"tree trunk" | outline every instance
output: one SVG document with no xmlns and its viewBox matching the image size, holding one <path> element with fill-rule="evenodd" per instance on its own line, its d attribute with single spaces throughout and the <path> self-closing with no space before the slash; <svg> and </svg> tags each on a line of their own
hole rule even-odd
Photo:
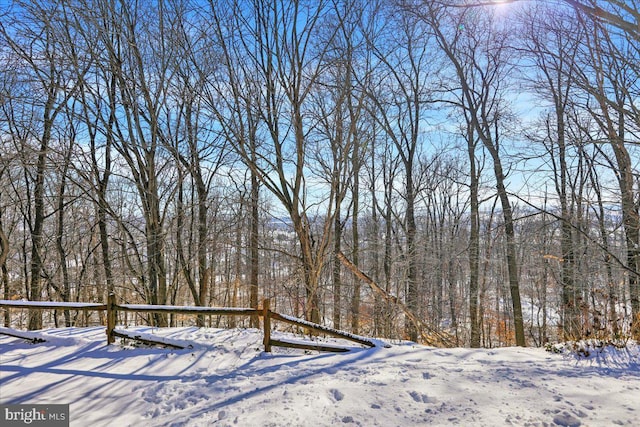
<svg viewBox="0 0 640 427">
<path fill-rule="evenodd" d="M 7 236 L 4 231 L 2 221 L 0 215 L 0 260 L 1 278 L 0 282 L 4 285 L 3 299 L 8 300 L 10 299 L 8 270 L 6 265 L 6 261 L 8 257 L 9 253 L 9 241 Z M 5 310 L 4 317 L 4 327 L 10 327 L 10 315 L 9 310 Z"/>
<path fill-rule="evenodd" d="M 47 154 L 51 132 L 52 121 L 50 117 L 50 112 L 54 99 L 54 95 L 50 93 L 46 106 L 44 122 L 45 126 L 39 149 L 36 170 L 36 177 L 33 200 L 34 206 L 34 215 L 35 215 L 31 232 L 31 259 L 29 292 L 28 296 L 30 301 L 41 301 L 41 281 L 43 241 L 44 222 L 45 218 L 44 193 L 45 177 Z M 28 330 L 36 330 L 42 328 L 42 311 L 35 309 L 29 311 L 29 317 Z"/>
<path fill-rule="evenodd" d="M 359 246 L 360 248 L 359 235 L 359 183 L 360 163 L 359 140 L 354 143 L 352 159 L 353 165 L 352 215 L 352 261 L 355 266 L 359 268 Z M 360 314 L 361 286 L 360 281 L 355 281 L 353 288 L 353 293 L 351 305 L 351 329 L 353 333 L 359 333 L 360 325 Z"/>
<path fill-rule="evenodd" d="M 250 247 L 250 272 L 249 276 L 250 296 L 250 307 L 258 310 L 259 288 L 259 184 L 258 179 L 254 171 L 251 171 L 251 179 L 250 200 L 251 204 L 250 233 L 249 241 Z M 250 320 L 250 326 L 254 328 L 259 328 L 259 316 L 253 316 Z M 255 147 L 253 151 L 255 154 Z"/>
<path fill-rule="evenodd" d="M 504 183 L 504 177 L 501 163 L 496 154 L 491 153 L 494 158 L 494 169 L 496 176 L 498 195 L 500 199 L 503 215 L 507 245 L 506 253 L 508 271 L 509 285 L 509 289 L 512 302 L 513 313 L 516 341 L 516 345 L 521 346 L 525 346 L 524 324 L 521 304 L 518 272 L 516 243 L 512 210 Z"/>
<path fill-rule="evenodd" d="M 469 246 L 469 307 L 471 328 L 470 345 L 473 349 L 481 346 L 480 338 L 481 334 L 480 326 L 479 311 L 478 307 L 479 303 L 479 270 L 480 248 L 480 233 L 479 196 L 479 175 L 477 171 L 477 165 L 475 153 L 476 146 L 475 133 L 472 127 L 468 125 L 467 132 L 467 143 L 470 171 L 470 223 Z"/>
<path fill-rule="evenodd" d="M 419 295 L 417 279 L 416 241 L 415 200 L 415 190 L 412 176 L 413 172 L 411 163 L 406 168 L 406 229 L 408 266 L 406 294 L 406 304 L 409 311 L 417 314 L 419 307 Z M 414 341 L 418 341 L 418 331 L 414 323 L 409 318 L 405 323 L 405 331 L 409 340 Z"/>
<path fill-rule="evenodd" d="M 342 231 L 341 214 L 341 201 L 338 197 L 335 202 L 334 233 L 334 256 L 332 272 L 333 288 L 333 327 L 336 329 L 341 329 L 341 308 L 342 292 L 341 269 L 341 263 L 337 255 L 341 252 Z"/>
<path fill-rule="evenodd" d="M 62 276 L 62 283 L 58 285 L 60 296 L 63 302 L 70 302 L 71 287 L 68 268 L 67 253 L 64 246 L 65 224 L 65 198 L 67 174 L 69 168 L 72 145 L 65 156 L 64 162 L 61 173 L 61 178 L 58 195 L 57 212 L 56 237 L 56 247 L 58 254 Z M 70 328 L 72 325 L 70 310 L 64 310 L 65 326 Z"/>
</svg>

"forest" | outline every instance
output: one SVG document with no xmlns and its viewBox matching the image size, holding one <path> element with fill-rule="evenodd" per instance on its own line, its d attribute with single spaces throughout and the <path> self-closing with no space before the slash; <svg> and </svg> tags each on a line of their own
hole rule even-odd
<svg viewBox="0 0 640 427">
<path fill-rule="evenodd" d="M 537 346 L 556 340 L 640 336 L 640 177 L 639 173 L 640 89 L 640 8 L 637 0 L 476 1 L 472 0 L 18 0 L 0 3 L 0 186 L 1 300 L 104 302 L 111 292 L 124 303 L 256 308 L 264 297 L 280 312 L 357 334 L 433 344 L 444 336 L 460 347 Z M 26 328 L 96 324 L 104 320 L 71 311 L 48 313 L 26 310 L 18 316 L 4 311 L 4 323 Z M 157 314 L 133 321 L 158 326 L 256 327 L 255 319 L 184 318 Z"/>
</svg>

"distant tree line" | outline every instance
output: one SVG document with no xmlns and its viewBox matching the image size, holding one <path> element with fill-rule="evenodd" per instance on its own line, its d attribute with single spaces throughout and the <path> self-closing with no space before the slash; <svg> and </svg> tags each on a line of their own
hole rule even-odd
<svg viewBox="0 0 640 427">
<path fill-rule="evenodd" d="M 4 299 L 104 302 L 109 292 L 130 303 L 257 307 L 261 298 L 270 298 L 276 310 L 356 333 L 429 342 L 431 336 L 447 336 L 460 346 L 541 345 L 549 340 L 630 335 L 640 339 L 640 139 L 640 10 L 636 1 L 480 2 L 408 0 L 153 0 L 15 0 L 0 8 L 0 285 Z M 24 326 L 36 330 L 52 322 L 69 326 L 85 322 L 70 311 L 46 318 L 36 309 L 24 317 Z M 157 326 L 175 325 L 185 320 L 158 314 L 143 320 Z M 220 326 L 220 320 L 198 317 L 197 325 Z M 239 319 L 223 326 L 259 326 Z"/>
</svg>

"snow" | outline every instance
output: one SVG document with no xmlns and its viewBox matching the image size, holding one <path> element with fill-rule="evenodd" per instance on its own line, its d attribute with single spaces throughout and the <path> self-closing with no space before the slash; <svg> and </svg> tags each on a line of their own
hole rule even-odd
<svg viewBox="0 0 640 427">
<path fill-rule="evenodd" d="M 35 342 L 44 342 L 47 340 L 42 338 L 42 334 L 35 332 L 25 331 L 21 331 L 10 328 L 4 327 L 0 327 L 0 335 L 7 335 L 26 339 Z"/>
<path fill-rule="evenodd" d="M 326 340 L 327 345 L 340 343 L 352 349 L 346 354 L 321 353 L 273 347 L 273 353 L 262 352 L 262 331 L 255 329 L 129 328 L 127 333 L 192 344 L 192 348 L 181 350 L 135 345 L 133 341 L 119 339 L 107 347 L 104 327 L 52 329 L 35 332 L 47 342 L 35 344 L 14 337 L 0 336 L 0 404 L 33 403 L 70 403 L 71 426 L 331 426 L 399 426 L 450 425 L 581 426 L 640 425 L 640 351 L 637 344 L 630 342 L 623 348 L 591 346 L 588 352 L 573 351 L 571 345 L 552 347 L 551 352 L 536 348 L 467 349 L 442 349 L 407 343 L 393 343 L 387 347 L 362 348 L 339 340 Z M 295 340 L 302 338 L 274 331 L 273 338 Z"/>
</svg>

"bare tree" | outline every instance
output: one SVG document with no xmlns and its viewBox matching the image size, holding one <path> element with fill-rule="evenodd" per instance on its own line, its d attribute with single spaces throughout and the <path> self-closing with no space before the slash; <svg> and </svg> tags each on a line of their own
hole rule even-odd
<svg viewBox="0 0 640 427">
<path fill-rule="evenodd" d="M 615 28 L 602 26 L 597 16 L 595 20 L 584 20 L 587 37 L 579 82 L 580 86 L 591 96 L 585 108 L 596 122 L 615 159 L 615 173 L 619 187 L 622 216 L 626 242 L 626 260 L 629 271 L 628 279 L 630 300 L 632 309 L 632 334 L 636 336 L 640 335 L 640 208 L 635 189 L 637 184 L 635 167 L 629 145 L 630 134 L 635 136 L 640 128 L 640 112 L 634 102 L 638 89 L 636 76 L 638 71 L 637 60 L 639 56 L 637 33 L 626 31 L 622 34 L 616 34 Z"/>
<path fill-rule="evenodd" d="M 9 245 L 9 239 L 6 233 L 0 217 L 0 265 L 1 273 L 0 280 L 3 286 L 3 299 L 8 300 L 10 297 L 8 268 L 7 267 L 7 259 L 9 255 L 10 246 Z M 4 316 L 4 327 L 10 327 L 10 318 L 9 311 L 6 309 Z"/>
<path fill-rule="evenodd" d="M 174 13 L 173 4 L 160 1 L 157 5 L 148 5 L 144 12 L 133 4 L 124 1 L 115 7 L 105 3 L 103 12 L 106 19 L 99 22 L 114 22 L 120 25 L 111 31 L 107 29 L 101 32 L 108 56 L 110 70 L 116 77 L 122 120 L 116 122 L 115 131 L 117 136 L 114 146 L 128 167 L 137 190 L 144 221 L 147 288 L 145 293 L 149 304 L 165 304 L 168 297 L 166 254 L 166 230 L 164 208 L 169 199 L 168 194 L 172 192 L 168 154 L 164 147 L 169 144 L 168 125 L 164 120 L 169 114 L 165 112 L 173 106 L 168 104 L 169 84 L 176 74 L 171 61 L 178 47 L 171 41 L 169 17 Z M 155 314 L 155 324 L 162 326 L 168 323 L 164 314 Z"/>
<path fill-rule="evenodd" d="M 333 232 L 334 202 L 337 195 L 335 186 L 330 186 L 321 200 L 316 200 L 319 192 L 312 191 L 307 182 L 309 171 L 308 132 L 315 126 L 307 114 L 311 95 L 325 66 L 326 47 L 315 42 L 328 7 L 325 2 L 285 1 L 270 2 L 257 0 L 248 5 L 241 6 L 229 1 L 227 14 L 223 15 L 225 9 L 212 4 L 212 18 L 218 30 L 220 44 L 225 56 L 226 82 L 217 82 L 219 100 L 225 100 L 222 106 L 216 99 L 217 118 L 245 164 L 256 176 L 264 188 L 277 198 L 289 215 L 299 246 L 302 271 L 305 287 L 305 317 L 313 321 L 320 321 L 319 279 L 328 255 Z M 254 152 L 245 128 L 247 106 L 260 118 L 261 143 Z M 325 212 L 314 216 L 312 207 L 320 202 Z"/>
<path fill-rule="evenodd" d="M 211 267 L 208 257 L 210 251 L 211 231 L 209 225 L 209 213 L 211 201 L 211 189 L 213 181 L 220 174 L 220 170 L 227 165 L 228 150 L 223 144 L 224 139 L 215 133 L 207 124 L 208 116 L 202 94 L 206 91 L 207 81 L 203 72 L 208 65 L 207 73 L 216 73 L 215 62 L 209 62 L 209 55 L 215 47 L 211 35 L 206 30 L 194 28 L 188 17 L 188 9 L 181 3 L 167 18 L 168 32 L 166 37 L 170 37 L 176 54 L 171 60 L 170 67 L 174 72 L 171 82 L 170 97 L 173 108 L 166 109 L 164 121 L 168 125 L 169 137 L 165 144 L 177 161 L 178 185 L 176 221 L 176 247 L 178 263 L 196 305 L 203 306 L 207 304 L 211 274 Z M 185 222 L 186 209 L 184 199 L 185 191 L 190 188 L 195 188 L 195 200 L 190 204 L 194 206 L 189 224 L 195 222 L 195 239 L 189 237 L 185 248 L 185 236 L 192 236 L 193 231 Z M 204 316 L 198 316 L 198 326 L 204 326 Z M 257 294 L 252 304 L 257 309 Z"/>
<path fill-rule="evenodd" d="M 549 157 L 553 172 L 554 185 L 559 201 L 561 218 L 561 252 L 560 256 L 563 311 L 563 329 L 566 339 L 580 336 L 581 325 L 580 318 L 580 296 L 577 288 L 574 228 L 575 208 L 573 202 L 576 198 L 572 193 L 571 176 L 575 176 L 569 168 L 571 144 L 567 127 L 568 116 L 571 112 L 572 105 L 570 101 L 575 84 L 577 62 L 576 57 L 581 41 L 582 32 L 572 13 L 567 17 L 544 9 L 532 8 L 523 19 L 526 26 L 524 43 L 525 55 L 531 58 L 536 67 L 535 78 L 533 86 L 538 94 L 548 100 L 552 110 L 539 127 L 544 132 L 539 138 Z"/>
<path fill-rule="evenodd" d="M 430 102 L 430 89 L 431 67 L 434 63 L 433 53 L 427 32 L 423 23 L 407 13 L 399 13 L 394 9 L 382 9 L 388 24 L 379 30 L 379 38 L 369 40 L 369 47 L 381 67 L 377 74 L 378 81 L 371 81 L 366 88 L 371 104 L 371 115 L 389 140 L 393 143 L 394 153 L 400 158 L 403 169 L 404 188 L 402 193 L 405 205 L 403 226 L 406 238 L 407 269 L 405 298 L 407 309 L 419 316 L 421 310 L 419 302 L 420 286 L 418 282 L 418 257 L 416 243 L 417 230 L 415 209 L 417 196 L 420 191 L 420 171 L 418 165 L 418 158 L 425 143 L 423 130 L 426 110 Z M 407 320 L 406 331 L 408 338 L 415 341 L 420 336 L 413 321 Z"/>
<path fill-rule="evenodd" d="M 41 97 L 33 97 L 29 115 L 37 119 L 37 123 L 32 122 L 31 117 L 19 118 L 12 114 L 13 130 L 24 127 L 23 143 L 36 142 L 36 157 L 32 200 L 33 214 L 29 225 L 31 238 L 30 281 L 27 294 L 30 300 L 39 301 L 42 296 L 42 281 L 44 232 L 46 216 L 45 197 L 45 181 L 48 165 L 48 154 L 58 116 L 66 107 L 66 103 L 74 93 L 85 70 L 80 73 L 80 78 L 71 72 L 68 59 L 75 56 L 74 41 L 64 27 L 64 20 L 56 21 L 53 17 L 67 13 L 61 4 L 35 3 L 26 2 L 18 5 L 21 12 L 18 16 L 12 16 L 0 23 L 0 39 L 9 47 L 11 54 L 20 65 L 16 70 L 25 83 L 36 93 L 40 93 Z M 38 309 L 30 312 L 29 329 L 38 329 L 42 327 L 42 314 Z"/>
<path fill-rule="evenodd" d="M 461 108 L 468 116 L 477 136 L 492 159 L 498 197 L 501 204 L 507 248 L 506 252 L 509 286 L 513 309 L 516 344 L 522 347 L 526 344 L 521 302 L 513 212 L 505 182 L 506 174 L 500 149 L 500 121 L 505 118 L 504 81 L 509 67 L 506 55 L 508 38 L 506 32 L 501 32 L 498 27 L 481 15 L 475 19 L 464 9 L 450 11 L 433 5 L 424 11 L 416 9 L 415 13 L 430 24 L 438 44 L 449 60 L 460 87 Z"/>
<path fill-rule="evenodd" d="M 640 41 L 640 6 L 636 0 L 611 0 L 603 3 L 593 0 L 565 0 L 563 1 L 587 18 L 581 21 L 586 24 L 586 33 L 591 36 L 585 44 L 589 52 L 584 68 L 592 70 L 585 73 L 583 86 L 594 98 L 599 111 L 595 113 L 595 117 L 609 142 L 617 163 L 617 170 L 627 247 L 627 266 L 629 270 L 629 288 L 632 311 L 633 336 L 640 336 L 640 244 L 640 209 L 633 196 L 634 181 L 629 152 L 625 144 L 625 133 L 629 131 L 626 117 L 640 126 L 640 111 L 629 96 L 638 90 L 628 75 L 637 72 L 638 41 Z M 459 6 L 449 2 L 442 3 L 449 7 L 484 7 L 491 4 L 483 1 Z"/>
<path fill-rule="evenodd" d="M 341 269 L 342 264 L 337 256 L 342 252 L 343 232 L 347 223 L 351 226 L 351 259 L 357 266 L 359 241 L 358 231 L 359 195 L 359 171 L 363 153 L 367 147 L 367 133 L 363 125 L 363 120 L 365 93 L 357 88 L 358 77 L 367 74 L 368 63 L 363 57 L 364 40 L 360 30 L 361 26 L 360 21 L 365 5 L 359 0 L 342 3 L 336 3 L 329 13 L 325 34 L 327 46 L 326 66 L 319 80 L 318 88 L 311 93 L 313 114 L 318 124 L 317 130 L 310 133 L 311 139 L 310 149 L 313 153 L 314 173 L 318 175 L 318 179 L 326 181 L 326 185 L 335 188 L 336 196 L 334 200 L 335 209 L 333 238 L 334 248 L 334 257 L 332 269 L 333 295 L 333 323 L 336 328 L 341 327 L 344 296 Z M 359 324 L 360 287 L 358 280 L 353 288 L 350 310 L 352 331 L 357 331 Z M 343 216 L 345 201 L 350 204 L 350 211 Z"/>
</svg>

